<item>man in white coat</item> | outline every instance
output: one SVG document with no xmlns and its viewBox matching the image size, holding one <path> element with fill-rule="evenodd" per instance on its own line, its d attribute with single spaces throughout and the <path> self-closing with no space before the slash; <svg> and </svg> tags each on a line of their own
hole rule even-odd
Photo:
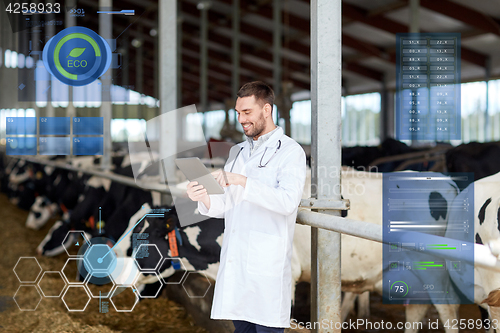
<svg viewBox="0 0 500 333">
<path fill-rule="evenodd" d="M 285 135 L 282 128 L 275 126 L 272 117 L 274 94 L 271 88 L 262 82 L 251 82 L 246 84 L 238 91 L 235 109 L 238 114 L 238 121 L 242 124 L 247 140 L 232 148 L 224 170 L 213 173 L 215 177 L 224 188 L 226 194 L 208 195 L 204 187 L 196 182 L 190 182 L 187 187 L 190 199 L 198 202 L 199 213 L 210 217 L 225 218 L 225 229 L 211 315 L 211 319 L 221 319 L 232 320 L 236 328 L 235 333 L 257 332 L 283 332 L 285 327 L 290 327 L 291 295 L 291 267 L 292 245 L 297 213 L 306 177 L 306 160 L 304 151 L 297 142 Z"/>
</svg>

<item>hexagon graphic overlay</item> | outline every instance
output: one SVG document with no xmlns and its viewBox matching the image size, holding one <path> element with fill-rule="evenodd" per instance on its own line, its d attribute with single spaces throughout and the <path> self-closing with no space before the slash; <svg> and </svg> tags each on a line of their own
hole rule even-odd
<svg viewBox="0 0 500 333">
<path fill-rule="evenodd" d="M 37 279 L 40 275 L 42 273 L 42 269 L 35 257 L 20 257 L 17 262 L 13 269 L 15 274 L 21 283 L 35 283 Z"/>
<path fill-rule="evenodd" d="M 60 297 L 66 287 L 66 283 L 60 271 L 45 271 L 39 281 L 38 286 L 44 297 L 51 297 L 55 298 Z"/>
<path fill-rule="evenodd" d="M 21 311 L 35 311 L 39 304 L 42 299 L 42 296 L 39 291 L 35 285 L 21 285 L 17 290 L 13 298 L 15 302 Z"/>
</svg>

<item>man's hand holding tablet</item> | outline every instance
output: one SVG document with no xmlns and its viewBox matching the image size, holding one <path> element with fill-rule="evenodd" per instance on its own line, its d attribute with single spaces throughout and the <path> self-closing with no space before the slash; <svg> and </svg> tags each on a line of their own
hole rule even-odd
<svg viewBox="0 0 500 333">
<path fill-rule="evenodd" d="M 210 199 L 209 194 L 223 194 L 224 191 L 219 182 L 215 178 L 214 174 L 211 174 L 208 170 L 198 158 L 194 157 L 195 158 L 183 158 L 175 159 L 176 164 L 190 182 L 187 186 L 187 194 L 190 199 L 194 201 L 202 201 L 209 210 L 210 207 Z"/>
<path fill-rule="evenodd" d="M 227 187 L 231 185 L 239 185 L 243 187 L 247 186 L 246 185 L 246 181 L 247 177 L 243 176 L 244 175 L 228 172 L 223 171 L 225 170 L 218 170 L 214 172 L 212 172 L 212 174 L 220 185 L 223 187 Z"/>
<path fill-rule="evenodd" d="M 194 201 L 202 201 L 209 210 L 210 208 L 210 199 L 209 194 L 224 194 L 222 187 L 227 187 L 231 185 L 240 185 L 245 187 L 246 183 L 246 177 L 239 174 L 227 172 L 221 169 L 211 173 L 206 168 L 198 158 L 184 158 L 180 159 L 176 159 L 175 162 L 180 169 L 190 181 L 187 186 L 187 194 L 190 199 Z"/>
<path fill-rule="evenodd" d="M 193 201 L 200 201 L 208 208 L 206 209 L 210 209 L 210 198 L 208 194 L 206 189 L 202 186 L 204 185 L 199 185 L 197 181 L 193 181 L 188 183 L 187 188 L 187 194 L 189 198 Z"/>
</svg>

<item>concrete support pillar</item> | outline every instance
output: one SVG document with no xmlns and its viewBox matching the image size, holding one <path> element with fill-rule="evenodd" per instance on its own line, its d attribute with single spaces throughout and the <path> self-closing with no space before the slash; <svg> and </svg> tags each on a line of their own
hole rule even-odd
<svg viewBox="0 0 500 333">
<path fill-rule="evenodd" d="M 341 0 L 311 0 L 311 92 L 312 114 L 312 149 L 311 164 L 312 168 L 311 191 L 313 197 L 320 199 L 340 200 L 341 138 Z M 341 258 L 340 247 L 340 234 L 322 229 L 312 228 L 311 241 L 312 251 L 311 270 L 311 322 L 326 320 L 336 323 L 341 322 L 341 297 L 340 262 Z M 319 327 L 312 332 L 340 332 L 340 329 Z M 322 213 L 340 216 L 340 211 L 327 210 Z"/>
<path fill-rule="evenodd" d="M 420 0 L 410 0 L 409 6 L 410 6 L 410 18 L 409 32 L 412 33 L 416 33 L 420 32 L 419 18 L 420 10 Z"/>
<path fill-rule="evenodd" d="M 144 89 L 143 85 L 144 79 L 143 71 L 144 65 L 143 57 L 144 49 L 144 41 L 142 35 L 139 40 L 140 43 L 138 48 L 136 48 L 136 59 L 135 63 L 136 69 L 136 91 L 141 95 L 141 99 L 140 103 L 142 103 L 144 94 Z M 139 117 L 144 118 L 143 112 L 144 106 L 141 104 L 138 105 L 139 113 Z M 144 33 L 143 29 L 142 24 L 138 24 L 138 31 L 141 32 L 141 35 Z"/>
<path fill-rule="evenodd" d="M 492 132 L 491 123 L 489 120 L 489 83 L 491 75 L 491 58 L 488 57 L 487 62 L 485 67 L 485 71 L 486 93 L 486 99 L 484 117 L 484 141 L 487 142 L 492 140 L 492 136 L 491 134 Z"/>
<path fill-rule="evenodd" d="M 73 86 L 68 85 L 68 105 L 66 109 L 66 116 L 71 118 L 72 117 L 76 117 L 76 110 L 73 101 Z M 76 16 L 71 15 L 69 11 L 66 11 L 65 18 L 65 27 L 68 28 L 76 25 Z M 66 8 L 76 8 L 76 0 L 65 0 L 65 4 Z M 67 156 L 69 160 L 73 154 L 73 146 L 71 143 L 70 148 L 70 156 Z M 71 130 L 71 141 L 73 133 Z M 69 127 L 72 129 L 73 126 Z"/>
<path fill-rule="evenodd" d="M 198 7 L 201 11 L 200 46 L 200 111 L 204 113 L 203 122 L 203 131 L 206 137 L 207 130 L 206 123 L 206 113 L 208 106 L 208 17 L 209 1 L 198 3 Z"/>
<path fill-rule="evenodd" d="M 111 96 L 111 84 L 112 68 L 110 67 L 101 77 L 101 82 L 102 92 L 101 97 L 102 99 L 100 111 L 103 118 L 103 156 L 101 160 L 101 168 L 105 170 L 111 170 L 111 155 L 112 151 L 111 128 L 112 109 Z M 99 33 L 102 38 L 106 39 L 112 39 L 112 15 L 107 15 L 99 14 Z M 109 10 L 112 8 L 112 0 L 99 0 L 99 7 Z"/>
<path fill-rule="evenodd" d="M 382 83 L 381 97 L 380 130 L 380 141 L 382 142 L 388 138 L 394 138 L 394 96 L 393 92 L 389 91 L 387 87 L 387 83 L 385 77 Z"/>
<path fill-rule="evenodd" d="M 236 96 L 241 84 L 240 83 L 240 0 L 233 0 L 232 9 L 232 79 L 231 84 L 232 90 L 232 94 L 233 102 L 236 98 Z M 234 129 L 236 127 L 237 117 L 236 111 L 234 109 L 234 102 L 233 105 L 229 108 L 233 109 L 235 122 L 231 125 Z M 228 115 L 226 112 L 226 118 Z M 227 109 L 227 102 L 226 107 Z"/>
<path fill-rule="evenodd" d="M 51 74 L 50 76 L 50 80 L 48 83 L 49 88 L 47 89 L 46 96 L 47 104 L 45 110 L 45 116 L 49 117 L 53 117 L 55 116 L 55 112 L 54 108 L 52 104 L 52 90 L 53 92 L 52 80 L 56 80 Z M 51 24 L 49 24 L 45 26 L 46 35 L 50 38 L 52 38 L 56 33 L 55 25 Z M 55 15 L 48 14 L 46 18 L 49 21 L 55 19 Z M 47 41 L 48 43 L 48 39 L 43 41 L 46 43 Z"/>
<path fill-rule="evenodd" d="M 178 105 L 177 98 L 178 94 L 177 77 L 180 73 L 177 73 L 178 45 L 177 39 L 178 35 L 177 31 L 178 27 L 177 18 L 177 1 L 160 1 L 159 6 L 159 85 L 160 107 L 160 115 L 175 110 Z M 167 122 L 166 117 L 162 117 L 161 121 L 159 149 L 160 156 L 174 156 L 177 152 L 177 126 Z M 175 165 L 172 158 L 171 163 L 167 163 L 165 159 L 160 167 L 166 170 L 160 170 L 160 175 L 169 174 L 175 174 Z M 173 121 L 174 124 L 178 123 L 175 114 L 168 118 Z"/>
</svg>

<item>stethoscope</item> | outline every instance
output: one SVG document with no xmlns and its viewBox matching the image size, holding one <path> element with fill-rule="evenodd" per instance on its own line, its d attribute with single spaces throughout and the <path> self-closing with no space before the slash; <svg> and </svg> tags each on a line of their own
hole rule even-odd
<svg viewBox="0 0 500 333">
<path fill-rule="evenodd" d="M 266 147 L 264 152 L 261 158 L 258 166 L 259 168 L 263 168 L 266 167 L 271 160 L 276 154 L 280 148 L 281 146 L 281 140 L 278 140 L 278 145 L 274 153 L 268 161 L 263 165 L 262 164 L 263 159 L 269 147 Z M 230 170 L 230 172 L 232 172 L 236 161 L 244 147 L 241 147 L 234 160 L 232 166 Z"/>
</svg>

